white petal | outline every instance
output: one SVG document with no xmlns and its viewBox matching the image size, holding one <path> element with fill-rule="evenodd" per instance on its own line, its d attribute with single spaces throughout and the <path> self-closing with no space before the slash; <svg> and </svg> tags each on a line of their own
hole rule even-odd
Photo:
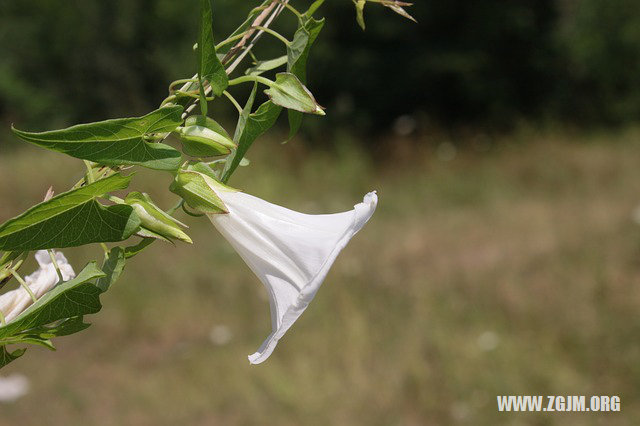
<svg viewBox="0 0 640 426">
<path fill-rule="evenodd" d="M 58 283 L 59 278 L 47 250 L 41 250 L 36 253 L 35 258 L 41 268 L 23 278 L 34 294 L 38 299 Z M 0 309 L 4 315 L 7 323 L 14 319 L 28 307 L 32 304 L 32 299 L 28 292 L 20 286 L 18 288 L 0 295 Z M 64 256 L 61 252 L 55 252 L 56 262 L 60 269 L 64 279 L 66 281 L 75 277 L 75 272 Z"/>
<path fill-rule="evenodd" d="M 209 215 L 210 219 L 219 231 L 230 243 L 269 291 L 273 332 L 263 343 L 256 353 L 249 356 L 250 363 L 257 364 L 265 361 L 273 351 L 278 341 L 304 311 L 322 283 L 338 254 L 369 219 L 375 210 L 377 203 L 376 192 L 367 193 L 362 203 L 357 204 L 353 210 L 341 213 L 322 215 L 308 215 L 293 211 L 241 192 L 225 192 L 216 188 L 218 194 L 229 210 L 228 214 Z"/>
</svg>

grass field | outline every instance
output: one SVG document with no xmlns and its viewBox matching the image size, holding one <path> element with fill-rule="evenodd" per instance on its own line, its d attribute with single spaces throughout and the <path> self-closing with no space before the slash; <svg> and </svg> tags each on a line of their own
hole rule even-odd
<svg viewBox="0 0 640 426">
<path fill-rule="evenodd" d="M 568 134 L 523 132 L 503 140 L 472 142 L 458 152 L 434 139 L 417 150 L 408 140 L 395 140 L 379 150 L 375 164 L 350 144 L 338 142 L 335 150 L 310 154 L 301 145 L 262 141 L 250 153 L 252 165 L 239 171 L 231 183 L 255 195 L 300 211 L 319 213 L 347 210 L 368 191 L 377 188 L 380 199 L 377 213 L 340 256 L 314 301 L 264 365 L 250 366 L 246 359 L 270 332 L 269 306 L 261 284 L 207 221 L 187 218 L 194 246 L 156 244 L 129 264 L 123 277 L 103 298 L 103 312 L 89 318 L 93 325 L 81 334 L 57 340 L 58 352 L 35 348 L 1 373 L 21 372 L 31 378 L 31 393 L 14 403 L 0 406 L 0 424 L 5 425 L 465 425 L 633 425 L 640 416 L 640 227 L 632 216 L 640 201 L 640 131 L 631 130 L 615 134 L 580 137 Z M 80 164 L 27 146 L 24 150 L 0 150 L 0 222 L 39 200 L 51 183 L 59 192 L 81 176 Z M 620 395 L 621 413 L 497 413 L 496 394 L 546 395 Z M 100 249 L 68 251 L 77 270 Z M 171 194 L 154 190 L 151 195 L 166 208 L 175 200 Z M 150 192 L 155 175 L 141 171 L 139 181 Z"/>
</svg>

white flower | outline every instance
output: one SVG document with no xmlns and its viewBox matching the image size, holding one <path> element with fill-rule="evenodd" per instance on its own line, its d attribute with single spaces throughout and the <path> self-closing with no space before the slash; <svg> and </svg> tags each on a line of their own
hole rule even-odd
<svg viewBox="0 0 640 426">
<path fill-rule="evenodd" d="M 24 278 L 24 280 L 37 298 L 43 295 L 58 283 L 59 278 L 49 254 L 46 250 L 41 250 L 36 253 L 35 258 L 39 265 L 39 269 Z M 3 314 L 7 323 L 13 320 L 29 306 L 33 303 L 30 294 L 21 286 L 18 288 L 0 295 L 0 310 Z M 61 252 L 55 252 L 56 261 L 64 279 L 66 281 L 75 277 L 75 272 L 65 257 Z"/>
<path fill-rule="evenodd" d="M 337 214 L 311 215 L 296 212 L 247 194 L 215 186 L 214 190 L 227 207 L 228 214 L 208 214 L 209 218 L 218 230 L 230 243 L 269 291 L 272 325 L 272 333 L 263 343 L 257 352 L 248 357 L 252 364 L 261 363 L 269 357 L 279 340 L 304 311 L 317 292 L 338 254 L 371 217 L 377 205 L 377 196 L 375 192 L 367 193 L 362 203 L 357 204 L 353 210 Z"/>
</svg>

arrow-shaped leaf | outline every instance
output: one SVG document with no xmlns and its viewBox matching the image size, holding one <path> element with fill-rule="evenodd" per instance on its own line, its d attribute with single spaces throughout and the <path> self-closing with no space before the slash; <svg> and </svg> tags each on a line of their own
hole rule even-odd
<svg viewBox="0 0 640 426">
<path fill-rule="evenodd" d="M 181 162 L 181 155 L 176 149 L 164 144 L 147 142 L 144 137 L 156 133 L 168 133 L 176 129 L 182 123 L 181 114 L 183 109 L 179 104 L 159 109 L 141 117 L 131 118 L 115 119 L 92 123 L 76 125 L 65 129 L 37 133 L 27 132 L 12 128 L 13 132 L 23 140 L 51 150 L 67 154 L 73 157 L 108 165 L 140 165 L 148 168 L 160 170 L 176 170 Z"/>
<path fill-rule="evenodd" d="M 198 46 L 199 71 L 201 106 L 203 115 L 207 115 L 206 108 L 207 103 L 204 92 L 204 82 L 208 81 L 212 89 L 214 95 L 221 96 L 228 85 L 228 77 L 224 67 L 221 62 L 216 53 L 212 27 L 212 10 L 210 0 L 201 0 L 201 12 L 200 33 Z"/>
<path fill-rule="evenodd" d="M 141 222 L 130 205 L 115 205 L 106 207 L 97 202 L 96 198 L 112 191 L 126 188 L 131 178 L 117 174 L 87 186 L 63 193 L 37 205 L 0 226 L 0 250 L 17 251 L 72 247 L 98 242 L 113 242 L 125 240 L 134 232 Z"/>
<path fill-rule="evenodd" d="M 288 47 L 288 71 L 296 75 L 302 84 L 306 84 L 307 71 L 306 72 L 309 53 L 312 46 L 324 26 L 324 19 L 316 20 L 310 17 L 306 17 L 300 20 L 298 29 L 295 34 L 289 49 Z M 300 111 L 288 110 L 288 118 L 290 127 L 290 131 L 288 139 L 291 139 L 298 131 L 302 123 L 303 115 Z"/>
<path fill-rule="evenodd" d="M 238 166 L 249 148 L 255 140 L 273 126 L 281 112 L 282 108 L 271 101 L 264 102 L 253 114 L 251 111 L 256 93 L 256 85 L 254 88 L 244 109 L 240 116 L 234 137 L 234 141 L 238 144 L 237 148 L 231 155 L 226 164 L 227 164 L 223 173 L 222 182 L 226 183 L 232 174 Z"/>
</svg>

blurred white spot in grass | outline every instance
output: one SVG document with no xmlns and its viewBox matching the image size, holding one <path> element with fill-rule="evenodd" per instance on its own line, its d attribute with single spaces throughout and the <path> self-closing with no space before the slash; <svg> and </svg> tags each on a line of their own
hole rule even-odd
<svg viewBox="0 0 640 426">
<path fill-rule="evenodd" d="M 457 401 L 451 405 L 450 409 L 451 415 L 456 421 L 460 422 L 468 419 L 470 415 L 470 409 L 469 405 L 465 402 L 461 401 Z"/>
<path fill-rule="evenodd" d="M 5 377 L 0 377 L 0 402 L 6 403 L 10 403 L 14 402 L 28 393 L 30 385 L 27 377 L 21 374 L 12 374 Z"/>
<path fill-rule="evenodd" d="M 496 333 L 491 331 L 484 331 L 477 339 L 477 344 L 481 350 L 486 351 L 491 351 L 497 348 L 500 339 Z"/>
<path fill-rule="evenodd" d="M 457 152 L 457 148 L 452 143 L 448 142 L 443 142 L 437 147 L 436 152 L 436 156 L 439 160 L 443 162 L 447 162 L 451 161 L 456 158 Z"/>
<path fill-rule="evenodd" d="M 640 225 L 640 206 L 639 204 L 632 212 L 631 217 L 632 219 L 635 223 Z"/>
<path fill-rule="evenodd" d="M 395 133 L 400 136 L 407 136 L 413 133 L 416 129 L 417 125 L 417 121 L 413 116 L 409 115 L 402 115 L 397 118 L 393 124 L 393 128 Z"/>
<path fill-rule="evenodd" d="M 212 343 L 218 346 L 222 346 L 228 344 L 231 340 L 233 336 L 231 331 L 228 326 L 224 325 L 217 325 L 212 328 L 209 337 Z"/>
</svg>

